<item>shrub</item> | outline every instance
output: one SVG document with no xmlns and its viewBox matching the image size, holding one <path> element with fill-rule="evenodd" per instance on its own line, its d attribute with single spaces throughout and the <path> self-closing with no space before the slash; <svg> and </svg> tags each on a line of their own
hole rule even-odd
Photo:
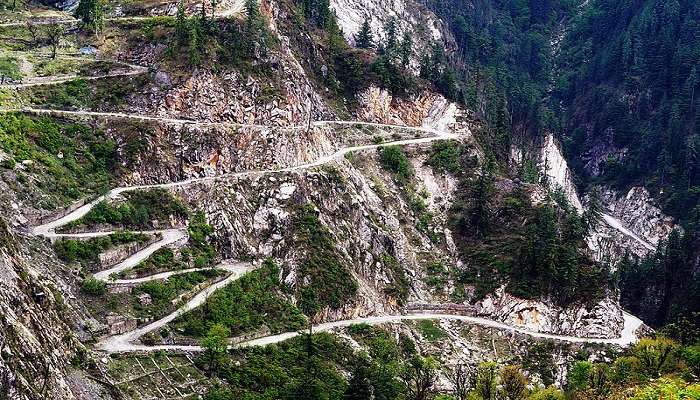
<svg viewBox="0 0 700 400">
<path fill-rule="evenodd" d="M 380 161 L 383 167 L 394 173 L 394 176 L 397 182 L 405 185 L 414 174 L 414 172 L 410 162 L 403 151 L 399 146 L 387 146 L 379 149 Z"/>
<path fill-rule="evenodd" d="M 453 140 L 441 140 L 433 143 L 432 148 L 432 153 L 426 162 L 428 165 L 432 166 L 435 170 L 443 172 L 456 173 L 461 170 L 460 160 L 463 150 L 462 146 L 457 142 Z"/>
<path fill-rule="evenodd" d="M 93 277 L 89 277 L 84 280 L 82 284 L 82 291 L 87 294 L 93 296 L 98 296 L 102 295 L 106 293 L 106 283 L 102 281 L 98 280 Z"/>
</svg>

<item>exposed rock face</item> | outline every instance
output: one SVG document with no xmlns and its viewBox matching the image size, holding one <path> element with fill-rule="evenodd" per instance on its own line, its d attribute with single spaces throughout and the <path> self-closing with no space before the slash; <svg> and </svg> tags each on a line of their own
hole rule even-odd
<svg viewBox="0 0 700 400">
<path fill-rule="evenodd" d="M 546 135 L 541 149 L 540 162 L 539 166 L 541 171 L 546 174 L 547 182 L 552 190 L 563 190 L 569 203 L 580 212 L 583 210 L 582 205 L 577 193 L 575 185 L 573 181 L 573 176 L 554 136 L 551 134 Z"/>
<path fill-rule="evenodd" d="M 0 248 L 0 391 L 11 399 L 76 399 L 72 387 L 77 382 L 69 378 L 70 368 L 69 361 L 85 350 L 73 335 L 71 327 L 63 320 L 69 313 L 58 289 L 49 286 L 39 278 L 38 272 L 26 264 L 27 254 L 20 254 L 22 246 L 6 231 L 0 234 L 3 244 Z M 1 228 L 4 229 L 4 222 L 0 219 Z M 79 381 L 86 379 L 73 376 Z"/>
<path fill-rule="evenodd" d="M 358 95 L 359 105 L 357 112 L 357 118 L 363 121 L 410 126 L 424 126 L 433 128 L 440 131 L 446 132 L 451 130 L 462 131 L 469 129 L 469 126 L 458 125 L 458 120 L 462 121 L 469 118 L 466 112 L 439 94 L 428 92 L 423 92 L 408 99 L 396 98 L 386 90 L 375 87 L 371 87 Z"/>
<path fill-rule="evenodd" d="M 355 35 L 359 32 L 364 21 L 368 21 L 376 42 L 386 40 L 385 27 L 391 18 L 395 18 L 397 26 L 397 36 L 400 40 L 404 32 L 409 32 L 414 42 L 414 55 L 411 65 L 412 69 L 417 70 L 420 55 L 426 54 L 432 43 L 448 43 L 442 32 L 442 21 L 436 17 L 431 12 L 412 0 L 331 0 L 331 5 L 337 16 L 339 24 L 348 42 L 355 44 Z"/>
<path fill-rule="evenodd" d="M 624 323 L 621 308 L 609 297 L 602 300 L 590 308 L 582 305 L 573 305 L 562 309 L 549 302 L 519 299 L 505 292 L 504 288 L 500 288 L 493 294 L 489 295 L 477 304 L 477 312 L 481 315 L 493 316 L 506 323 L 535 331 L 568 335 L 572 333 L 584 337 L 598 337 L 609 338 L 618 337 Z"/>
<path fill-rule="evenodd" d="M 666 239 L 673 229 L 677 227 L 671 217 L 665 215 L 657 206 L 647 190 L 642 187 L 634 187 L 629 190 L 625 196 L 619 196 L 615 190 L 606 187 L 601 190 L 601 199 L 608 215 L 607 220 L 602 220 L 588 240 L 595 253 L 596 258 L 610 264 L 613 269 L 626 252 L 639 257 L 642 257 L 653 251 L 660 242 Z M 617 225 L 617 229 L 610 225 Z"/>
<path fill-rule="evenodd" d="M 623 196 L 618 196 L 614 191 L 607 189 L 603 194 L 603 201 L 607 206 L 611 215 L 613 215 L 622 221 L 626 227 L 654 246 L 658 245 L 660 241 L 665 240 L 673 229 L 676 227 L 671 217 L 665 215 L 658 207 L 648 191 L 642 187 L 633 187 Z"/>
</svg>

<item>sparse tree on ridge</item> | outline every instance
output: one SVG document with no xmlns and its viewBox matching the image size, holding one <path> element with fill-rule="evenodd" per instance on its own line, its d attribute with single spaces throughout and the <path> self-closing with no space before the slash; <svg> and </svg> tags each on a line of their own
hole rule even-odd
<svg viewBox="0 0 700 400">
<path fill-rule="evenodd" d="M 57 50 L 60 44 L 60 41 L 63 35 L 64 31 L 63 26 L 59 24 L 55 23 L 48 26 L 47 30 L 48 42 L 51 47 L 51 58 L 55 59 L 57 54 Z"/>
<path fill-rule="evenodd" d="M 81 19 L 81 27 L 86 30 L 97 35 L 101 32 L 104 26 L 103 4 L 101 0 L 81 0 L 74 14 Z"/>
<path fill-rule="evenodd" d="M 388 53 L 392 53 L 395 49 L 397 45 L 397 25 L 395 17 L 391 17 L 385 26 L 386 41 L 385 50 Z"/>
<path fill-rule="evenodd" d="M 403 36 L 402 40 L 399 46 L 399 56 L 401 60 L 402 65 L 404 68 L 408 68 L 410 63 L 410 59 L 412 54 L 413 40 L 410 32 L 406 31 Z"/>
</svg>

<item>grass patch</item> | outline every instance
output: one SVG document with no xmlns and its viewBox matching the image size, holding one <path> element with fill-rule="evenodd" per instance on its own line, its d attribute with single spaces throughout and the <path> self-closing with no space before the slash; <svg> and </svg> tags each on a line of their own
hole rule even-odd
<svg viewBox="0 0 700 400">
<path fill-rule="evenodd" d="M 21 79 L 22 75 L 20 71 L 17 59 L 12 57 L 0 57 L 0 81 L 7 81 L 5 80 L 17 81 Z"/>
<path fill-rule="evenodd" d="M 39 189 L 58 200 L 39 205 L 49 209 L 68 202 L 74 201 L 86 195 L 103 191 L 113 185 L 117 169 L 117 154 L 115 142 L 105 136 L 103 132 L 81 124 L 61 124 L 50 118 L 32 118 L 18 114 L 2 113 L 0 117 L 0 147 L 10 155 L 12 162 L 3 163 L 2 168 L 14 168 L 14 162 L 28 160 L 33 163 L 25 171 L 37 175 Z"/>
<path fill-rule="evenodd" d="M 456 173 L 461 170 L 461 165 L 460 161 L 463 151 L 463 147 L 456 140 L 440 140 L 432 143 L 431 153 L 426 163 L 432 167 L 437 171 L 441 172 Z"/>
<path fill-rule="evenodd" d="M 417 321 L 416 327 L 422 336 L 427 340 L 431 342 L 437 341 L 447 337 L 446 332 L 437 324 L 435 320 L 426 319 Z"/>
</svg>

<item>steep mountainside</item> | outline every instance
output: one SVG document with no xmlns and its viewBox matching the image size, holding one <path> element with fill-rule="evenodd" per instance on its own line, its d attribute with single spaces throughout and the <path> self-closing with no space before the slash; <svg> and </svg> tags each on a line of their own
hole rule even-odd
<svg viewBox="0 0 700 400">
<path fill-rule="evenodd" d="M 692 335 L 670 334 L 679 341 L 639 339 L 652 331 L 644 323 L 660 327 L 696 311 L 697 239 L 693 219 L 673 208 L 660 187 L 641 179 L 617 180 L 604 162 L 588 169 L 576 157 L 600 149 L 600 160 L 631 155 L 631 140 L 620 147 L 605 145 L 590 127 L 591 141 L 571 140 L 575 126 L 592 127 L 582 105 L 589 94 L 567 68 L 581 63 L 573 33 L 585 33 L 601 2 L 263 0 L 197 2 L 84 0 L 77 3 L 3 5 L 0 26 L 0 268 L 0 388 L 12 399 L 130 398 L 411 399 L 493 399 L 494 393 L 516 399 L 569 398 L 607 398 L 656 389 L 654 378 L 696 392 L 697 354 Z M 695 9 L 679 5 L 678 20 L 688 21 Z M 669 358 L 652 367 L 640 361 L 661 354 Z M 694 202 L 690 168 L 684 201 Z M 507 381 L 521 388 L 506 396 Z M 560 76 L 572 87 L 562 91 Z M 688 118 L 681 127 L 695 129 Z M 694 32 L 687 21 L 682 32 Z"/>
</svg>

